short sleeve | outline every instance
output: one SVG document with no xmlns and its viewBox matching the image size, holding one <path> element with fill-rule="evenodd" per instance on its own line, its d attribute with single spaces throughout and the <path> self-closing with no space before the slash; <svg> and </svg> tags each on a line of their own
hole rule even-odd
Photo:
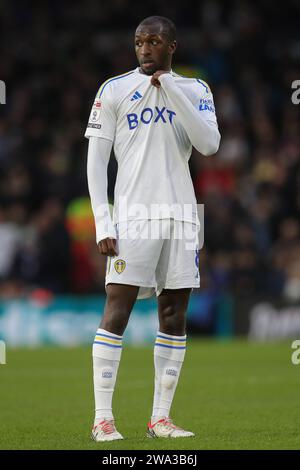
<svg viewBox="0 0 300 470">
<path fill-rule="evenodd" d="M 97 94 L 94 102 L 92 108 L 89 118 L 85 134 L 87 138 L 94 136 L 95 137 L 105 138 L 109 140 L 113 141 L 115 136 L 116 122 L 116 116 L 115 112 L 114 105 L 109 84 L 103 84 L 100 88 Z"/>
<path fill-rule="evenodd" d="M 217 123 L 216 113 L 215 108 L 213 96 L 211 91 L 207 83 L 197 78 L 193 84 L 193 103 L 196 108 L 204 118 L 207 121 L 211 121 Z"/>
</svg>

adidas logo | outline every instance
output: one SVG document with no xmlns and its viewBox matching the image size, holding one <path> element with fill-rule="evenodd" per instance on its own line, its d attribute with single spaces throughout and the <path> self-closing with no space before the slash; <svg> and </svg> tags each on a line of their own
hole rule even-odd
<svg viewBox="0 0 300 470">
<path fill-rule="evenodd" d="M 136 91 L 132 97 L 130 101 L 134 101 L 139 99 L 143 97 L 142 96 L 139 91 Z"/>
</svg>

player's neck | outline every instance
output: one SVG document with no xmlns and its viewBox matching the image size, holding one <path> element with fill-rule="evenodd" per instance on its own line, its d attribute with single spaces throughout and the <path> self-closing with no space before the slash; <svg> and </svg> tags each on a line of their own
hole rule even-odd
<svg viewBox="0 0 300 470">
<path fill-rule="evenodd" d="M 163 66 L 158 70 L 163 70 L 168 72 L 172 72 L 172 69 L 170 64 L 169 66 L 165 66 L 164 68 Z M 138 69 L 140 73 L 145 75 L 148 76 L 152 76 L 154 72 L 149 74 L 146 74 L 141 67 L 138 67 Z"/>
</svg>

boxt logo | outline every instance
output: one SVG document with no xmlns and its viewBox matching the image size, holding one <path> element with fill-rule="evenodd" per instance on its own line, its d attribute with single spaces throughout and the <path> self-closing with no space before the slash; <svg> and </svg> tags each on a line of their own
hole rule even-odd
<svg viewBox="0 0 300 470">
<path fill-rule="evenodd" d="M 170 122 L 168 123 L 172 124 L 173 118 L 176 114 L 175 112 L 170 110 L 165 107 L 159 108 L 156 105 L 154 109 L 147 107 L 141 111 L 140 116 L 138 114 L 134 113 L 127 114 L 127 118 L 128 122 L 129 130 L 133 130 L 138 126 L 140 122 L 146 125 L 150 124 L 151 120 L 155 123 L 160 122 L 165 123 Z"/>
</svg>

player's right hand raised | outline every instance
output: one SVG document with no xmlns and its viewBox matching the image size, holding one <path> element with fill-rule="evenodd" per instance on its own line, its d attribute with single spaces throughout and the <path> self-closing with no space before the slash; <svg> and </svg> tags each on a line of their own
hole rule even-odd
<svg viewBox="0 0 300 470">
<path fill-rule="evenodd" d="M 116 239 L 111 238 L 107 238 L 102 240 L 98 243 L 99 250 L 101 254 L 109 256 L 117 256 L 117 254 Z"/>
</svg>

